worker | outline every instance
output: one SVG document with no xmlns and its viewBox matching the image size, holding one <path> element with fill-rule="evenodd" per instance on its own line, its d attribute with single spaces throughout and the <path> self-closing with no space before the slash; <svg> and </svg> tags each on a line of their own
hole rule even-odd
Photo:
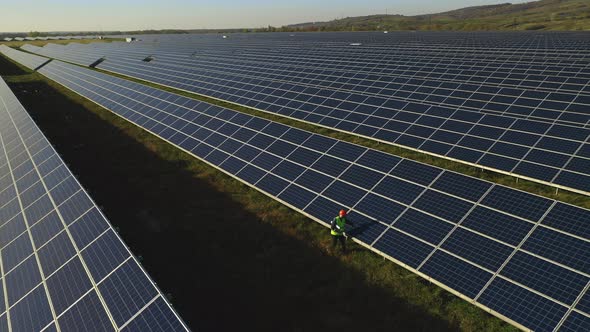
<svg viewBox="0 0 590 332">
<path fill-rule="evenodd" d="M 338 242 L 340 242 L 342 247 L 342 252 L 346 253 L 346 245 L 345 228 L 347 220 L 346 217 L 347 212 L 343 209 L 344 210 L 340 210 L 339 215 L 332 220 L 331 225 L 331 233 L 333 240 L 332 248 L 336 247 Z"/>
</svg>

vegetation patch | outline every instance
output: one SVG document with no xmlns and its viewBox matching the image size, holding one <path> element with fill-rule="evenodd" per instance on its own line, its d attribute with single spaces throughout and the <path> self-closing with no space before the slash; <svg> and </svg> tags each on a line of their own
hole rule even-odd
<svg viewBox="0 0 590 332">
<path fill-rule="evenodd" d="M 326 22 L 305 23 L 286 26 L 278 30 L 293 31 L 353 31 L 376 30 L 423 30 L 427 31 L 450 30 L 456 31 L 537 30 L 590 30 L 590 3 L 586 0 L 542 0 L 518 4 L 507 3 L 495 5 L 468 7 L 441 13 L 414 16 L 392 15 L 374 15 L 358 17 L 348 17 Z"/>
</svg>

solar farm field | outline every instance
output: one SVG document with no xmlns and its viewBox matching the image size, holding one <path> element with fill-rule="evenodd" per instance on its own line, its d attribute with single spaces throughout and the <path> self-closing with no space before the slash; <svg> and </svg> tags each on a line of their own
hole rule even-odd
<svg viewBox="0 0 590 332">
<path fill-rule="evenodd" d="M 177 311 L 196 330 L 200 326 L 215 328 L 212 318 L 225 311 L 209 307 L 207 318 L 195 313 L 201 307 L 189 302 L 202 293 L 217 301 L 253 302 L 246 325 L 272 330 L 285 314 L 265 303 L 280 298 L 296 311 L 313 302 L 303 315 L 311 320 L 289 319 L 286 327 L 342 329 L 358 329 L 379 317 L 386 317 L 387 328 L 493 330 L 512 328 L 505 323 L 527 331 L 586 331 L 590 327 L 590 33 L 275 33 L 276 34 L 142 35 L 137 42 L 22 46 L 20 50 L 0 48 L 0 53 L 36 73 L 8 77 L 7 81 L 20 89 L 27 84 L 37 84 L 42 91 L 57 91 L 115 126 L 116 135 L 130 149 L 150 151 L 153 178 L 117 184 L 149 192 L 131 198 L 128 212 L 123 198 L 114 194 L 112 181 L 91 180 L 99 195 L 112 206 L 113 220 L 130 219 L 142 224 L 144 236 L 132 235 L 137 225 L 126 221 L 122 238 L 148 253 L 147 271 L 179 297 Z M 341 208 L 347 210 L 351 223 L 345 232 L 356 244 L 351 252 L 342 255 L 327 248 L 330 240 L 325 227 Z M 75 138 L 86 143 L 70 152 L 72 158 L 110 148 L 78 129 Z M 187 197 L 195 185 L 233 194 L 209 194 L 219 199 L 208 199 L 205 188 L 194 193 L 205 202 L 207 221 Z M 248 291 L 238 288 L 226 293 L 223 287 L 238 281 L 246 269 L 255 287 Z M 233 275 L 213 281 L 225 268 L 224 260 L 235 262 L 234 251 L 244 251 Z M 167 261 L 166 256 L 182 252 L 182 258 L 199 248 L 207 248 L 206 258 Z M 323 317 L 320 307 L 348 303 L 339 310 L 339 323 Z M 132 323 L 110 313 L 107 299 L 107 315 L 115 329 L 124 329 Z M 67 151 L 71 141 L 59 134 L 60 130 L 46 129 Z M 196 285 L 168 274 L 176 268 L 194 278 Z M 75 162 L 89 174 L 101 171 L 91 161 Z M 48 113 L 30 110 L 42 122 L 57 124 Z M 61 112 L 67 123 L 80 116 Z M 108 158 L 103 167 L 126 161 Z M 151 212 L 142 203 L 159 201 Z M 162 246 L 171 250 L 149 248 L 162 239 Z M 50 299 L 54 324 L 60 323 Z M 161 189 L 173 196 L 159 199 Z M 327 285 L 315 285 L 314 281 L 329 280 Z M 200 239 L 201 245 L 192 242 L 190 235 Z M 237 322 L 219 322 L 226 328 Z M 118 171 L 136 172 L 130 166 Z M 167 174 L 159 184 L 158 173 Z M 43 108 L 31 101 L 31 109 Z M 267 244 L 269 251 L 256 252 Z M 395 298 L 393 307 L 383 307 Z M 484 312 L 504 320 L 504 324 Z"/>
<path fill-rule="evenodd" d="M 505 34 L 442 34 L 408 35 L 358 34 L 286 35 L 270 35 L 252 39 L 249 35 L 236 36 L 229 41 L 218 36 L 165 38 L 145 37 L 146 42 L 131 44 L 116 43 L 59 47 L 51 45 L 31 52 L 124 75 L 223 100 L 430 154 L 585 194 L 590 191 L 590 179 L 586 173 L 589 147 L 586 143 L 590 118 L 587 110 L 590 106 L 587 65 L 587 33 Z"/>
</svg>

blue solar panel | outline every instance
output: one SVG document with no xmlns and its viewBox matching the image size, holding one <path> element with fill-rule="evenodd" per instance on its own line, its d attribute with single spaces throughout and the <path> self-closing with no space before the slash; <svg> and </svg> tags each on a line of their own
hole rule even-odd
<svg viewBox="0 0 590 332">
<path fill-rule="evenodd" d="M 503 312 L 508 318 L 518 322 L 523 321 L 527 322 L 527 327 L 534 330 L 543 331 L 550 331 L 556 326 L 567 311 L 567 308 L 559 304 L 501 278 L 495 278 L 493 282 L 485 289 L 478 301 L 494 311 Z"/>
<path fill-rule="evenodd" d="M 526 241 L 522 247 L 523 249 L 550 259 L 585 273 L 590 273 L 590 263 L 587 258 L 590 254 L 590 243 L 586 241 L 544 228 L 537 228 Z"/>
<path fill-rule="evenodd" d="M 161 298 L 158 298 L 143 311 L 140 314 L 137 318 L 121 329 L 121 331 L 148 331 L 152 329 L 151 322 L 155 321 L 159 322 L 158 330 L 163 331 L 175 331 L 180 330 L 184 327 L 182 325 L 170 310 L 167 310 L 165 301 Z"/>
<path fill-rule="evenodd" d="M 401 159 L 397 157 L 373 150 L 369 150 L 357 160 L 358 164 L 387 173 L 390 171 L 399 163 Z"/>
<path fill-rule="evenodd" d="M 366 192 L 360 188 L 355 187 L 342 181 L 336 180 L 328 188 L 327 187 L 323 193 L 326 197 L 330 198 L 335 201 L 338 202 L 344 206 L 354 206 L 359 200 L 365 196 Z"/>
<path fill-rule="evenodd" d="M 573 157 L 575 158 L 572 158 L 568 164 L 567 163 L 566 169 L 569 170 L 582 173 L 589 169 L 590 169 L 590 160 L 586 159 L 578 158 Z"/>
<path fill-rule="evenodd" d="M 455 173 L 445 172 L 432 184 L 432 188 L 444 190 L 449 193 L 454 195 L 471 201 L 476 202 L 492 187 L 492 184 L 486 182 L 478 181 L 472 178 L 461 176 Z"/>
<path fill-rule="evenodd" d="M 347 169 L 347 171 L 339 177 L 343 180 L 356 185 L 367 190 L 370 190 L 385 176 L 381 173 L 379 173 L 366 168 L 355 165 Z"/>
<path fill-rule="evenodd" d="M 544 166 L 523 161 L 516 166 L 515 170 L 525 172 L 528 176 L 533 177 L 537 179 L 541 179 L 546 181 L 550 181 L 558 174 L 558 170 L 554 169 Z"/>
<path fill-rule="evenodd" d="M 581 314 L 576 312 L 572 312 L 562 325 L 559 331 L 569 332 L 582 331 L 586 331 L 590 330 L 590 317 Z"/>
<path fill-rule="evenodd" d="M 405 204 L 409 204 L 413 202 L 424 190 L 424 188 L 415 184 L 402 180 L 389 176 L 387 176 L 375 187 L 373 191 L 382 195 L 389 197 L 394 200 Z"/>
<path fill-rule="evenodd" d="M 533 224 L 525 221 L 478 205 L 465 219 L 461 224 L 461 225 L 514 246 L 518 245 L 525 237 L 533 227 Z"/>
<path fill-rule="evenodd" d="M 442 245 L 442 248 L 454 254 L 465 258 L 472 262 L 477 264 L 492 271 L 497 271 L 510 255 L 513 251 L 513 248 L 470 231 L 462 228 L 457 228 Z"/>
<path fill-rule="evenodd" d="M 561 267 L 527 254 L 518 251 L 509 262 L 502 270 L 501 274 L 506 277 L 530 288 L 544 293 L 566 304 L 571 305 L 584 288 L 590 279 Z"/>
<path fill-rule="evenodd" d="M 158 299 L 165 302 L 161 309 L 176 321 L 176 331 L 187 329 L 119 238 L 26 112 L 4 82 L 0 80 L 0 179 L 0 191 L 5 194 L 0 196 L 0 243 L 2 262 L 2 297 L 0 310 L 11 313 L 3 315 L 0 329 L 9 326 L 13 331 L 66 330 L 116 330 L 132 322 L 146 309 L 142 306 L 127 306 L 132 297 L 122 290 L 144 283 L 152 285 L 149 293 L 139 288 L 139 294 L 153 301 Z M 114 276 L 127 277 L 129 273 L 119 265 L 124 262 L 136 265 L 134 285 L 126 285 L 114 282 Z M 109 289 L 120 297 L 115 304 L 109 304 L 105 286 L 112 283 Z M 143 323 L 152 328 L 157 328 L 160 324 L 156 319 Z M 109 317 L 117 317 L 124 312 L 130 313 L 115 321 Z"/>
<path fill-rule="evenodd" d="M 394 229 L 388 229 L 383 235 L 374 245 L 374 248 L 397 260 L 414 268 L 417 268 L 426 258 L 435 248 L 414 238 L 404 234 Z M 412 248 L 411 250 L 407 250 L 407 248 Z"/>
<path fill-rule="evenodd" d="M 331 184 L 333 180 L 333 178 L 313 170 L 307 170 L 298 177 L 294 182 L 299 185 L 314 192 L 321 192 Z"/>
<path fill-rule="evenodd" d="M 500 155 L 514 158 L 519 159 L 523 158 L 529 150 L 527 147 L 522 146 L 514 144 L 501 142 L 496 142 L 489 150 L 489 152 Z M 528 173 L 521 173 L 524 174 L 530 174 Z"/>
<path fill-rule="evenodd" d="M 438 251 L 420 268 L 420 271 L 430 276 L 448 286 L 459 291 L 463 294 L 470 298 L 474 298 L 490 279 L 492 274 L 444 252 Z"/>
<path fill-rule="evenodd" d="M 380 196 L 370 193 L 357 203 L 354 208 L 359 211 L 370 217 L 381 220 L 386 224 L 390 224 L 403 212 L 405 208 L 403 205 L 399 204 Z"/>
<path fill-rule="evenodd" d="M 280 178 L 270 174 L 265 175 L 256 185 L 265 191 L 275 196 L 281 193 L 289 184 L 288 182 Z"/>
<path fill-rule="evenodd" d="M 494 169 L 506 172 L 509 172 L 514 169 L 519 162 L 517 160 L 500 156 L 498 155 L 487 154 L 482 157 L 477 163 L 484 166 L 490 167 Z"/>
<path fill-rule="evenodd" d="M 543 224 L 560 230 L 586 238 L 590 238 L 590 223 L 587 222 L 590 220 L 590 212 L 578 209 L 574 206 L 561 203 L 557 203 L 543 220 Z"/>
<path fill-rule="evenodd" d="M 433 245 L 438 245 L 446 235 L 450 232 L 453 227 L 453 225 L 442 220 L 412 209 L 409 209 L 394 222 L 394 227 L 423 240 Z"/>
<path fill-rule="evenodd" d="M 458 222 L 462 220 L 470 210 L 474 206 L 470 203 L 436 191 L 428 190 L 412 205 L 415 207 L 422 210 L 441 217 L 450 222 Z"/>
<path fill-rule="evenodd" d="M 285 189 L 281 194 L 279 194 L 278 198 L 295 207 L 299 209 L 303 209 L 309 205 L 309 204 L 318 195 L 295 185 L 291 185 Z"/>
<path fill-rule="evenodd" d="M 143 277 L 143 273 L 135 261 L 127 261 L 116 271 L 99 286 L 99 290 L 104 294 L 104 299 L 108 308 L 113 312 L 113 318 L 119 327 L 122 325 L 155 297 L 157 291 L 151 282 Z"/>
<path fill-rule="evenodd" d="M 565 187 L 574 186 L 581 188 L 586 191 L 590 190 L 590 179 L 579 177 L 579 173 L 575 173 L 568 171 L 562 170 L 557 176 L 554 181 L 557 184 L 565 186 Z"/>
<path fill-rule="evenodd" d="M 553 201 L 541 197 L 522 192 L 511 190 L 505 187 L 495 186 L 486 197 L 482 200 L 482 204 L 492 208 L 508 212 L 517 216 L 525 218 L 533 221 L 537 221 L 547 212 Z"/>
<path fill-rule="evenodd" d="M 44 57 L 39 56 L 28 53 L 22 52 L 4 45 L 0 45 L 0 53 L 20 63 L 31 70 L 35 70 L 41 67 L 45 64 L 50 60 Z"/>
<path fill-rule="evenodd" d="M 437 169 L 415 162 L 406 159 L 401 161 L 390 173 L 391 174 L 402 178 L 407 179 L 413 182 L 424 185 L 428 185 L 441 173 L 441 169 Z"/>
<path fill-rule="evenodd" d="M 52 313 L 48 301 L 47 295 L 42 286 L 38 286 L 24 298 L 13 306 L 11 309 L 10 322 L 12 329 L 20 331 L 39 331 L 49 324 L 50 324 L 53 319 Z"/>
<path fill-rule="evenodd" d="M 60 327 L 65 330 L 78 330 L 78 329 L 86 331 L 106 331 L 113 330 L 112 324 L 104 308 L 94 290 L 83 297 L 61 316 L 58 320 Z"/>
<path fill-rule="evenodd" d="M 47 280 L 47 287 L 51 296 L 53 306 L 57 315 L 61 314 L 73 304 L 82 296 L 87 292 L 92 289 L 92 284 L 86 273 L 82 264 L 79 258 L 74 258 L 74 259 L 65 264 L 64 266 Z"/>
</svg>

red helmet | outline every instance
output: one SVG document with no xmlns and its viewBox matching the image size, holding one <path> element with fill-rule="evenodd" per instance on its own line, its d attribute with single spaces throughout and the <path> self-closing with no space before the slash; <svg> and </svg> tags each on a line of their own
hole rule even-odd
<svg viewBox="0 0 590 332">
<path fill-rule="evenodd" d="M 342 217 L 346 216 L 347 213 L 346 210 L 342 209 L 341 211 L 340 209 L 339 216 Z"/>
</svg>

